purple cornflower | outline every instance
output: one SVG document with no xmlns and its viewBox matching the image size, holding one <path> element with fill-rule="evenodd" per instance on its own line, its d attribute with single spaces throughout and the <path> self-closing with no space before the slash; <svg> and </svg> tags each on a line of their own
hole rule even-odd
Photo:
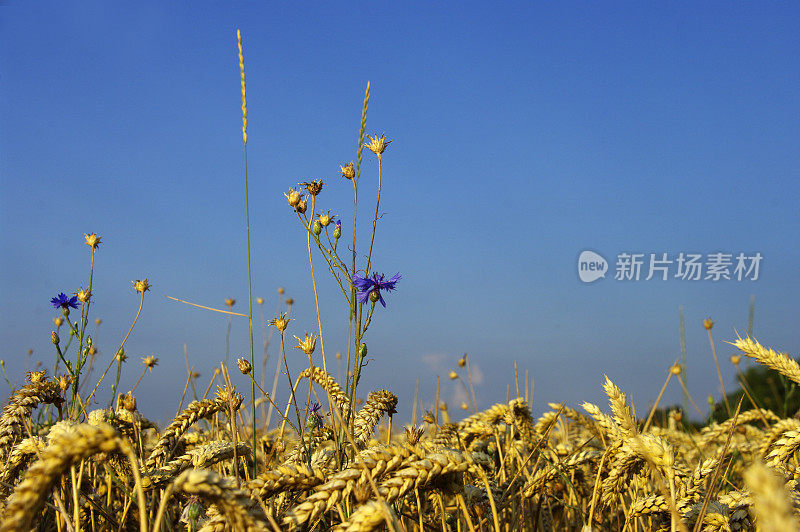
<svg viewBox="0 0 800 532">
<path fill-rule="evenodd" d="M 312 430 L 322 425 L 324 421 L 322 414 L 320 414 L 321 406 L 318 402 L 312 402 L 308 409 L 309 416 L 308 419 L 308 428 L 312 429 Z"/>
<path fill-rule="evenodd" d="M 70 308 L 77 309 L 79 308 L 77 295 L 70 298 L 66 295 L 64 293 L 60 293 L 58 296 L 51 299 L 51 303 L 54 308 L 59 308 L 66 309 Z"/>
<path fill-rule="evenodd" d="M 369 300 L 373 302 L 379 301 L 386 308 L 386 304 L 381 294 L 380 290 L 390 291 L 394 290 L 396 282 L 401 279 L 401 275 L 398 273 L 388 280 L 384 280 L 385 278 L 384 274 L 379 274 L 374 271 L 371 277 L 362 277 L 357 274 L 354 276 L 353 283 L 358 290 L 357 295 L 358 299 L 362 304 Z"/>
</svg>

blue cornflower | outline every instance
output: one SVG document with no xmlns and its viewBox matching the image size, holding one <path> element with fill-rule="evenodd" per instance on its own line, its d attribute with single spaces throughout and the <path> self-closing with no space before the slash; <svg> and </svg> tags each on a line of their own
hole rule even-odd
<svg viewBox="0 0 800 532">
<path fill-rule="evenodd" d="M 51 303 L 54 308 L 59 308 L 66 309 L 70 308 L 77 309 L 79 308 L 77 295 L 70 298 L 66 295 L 64 293 L 60 293 L 58 296 L 51 299 Z"/>
<path fill-rule="evenodd" d="M 369 300 L 373 302 L 379 301 L 386 308 L 386 304 L 381 294 L 380 290 L 390 291 L 394 290 L 396 282 L 402 278 L 399 272 L 388 280 L 384 280 L 385 278 L 384 274 L 373 273 L 371 277 L 362 277 L 357 274 L 354 277 L 353 282 L 358 291 L 357 295 L 358 299 L 362 304 Z"/>
<path fill-rule="evenodd" d="M 320 412 L 321 408 L 320 404 L 316 402 L 312 402 L 308 408 L 309 417 L 308 418 L 308 428 L 312 430 L 323 425 L 324 419 Z"/>
</svg>

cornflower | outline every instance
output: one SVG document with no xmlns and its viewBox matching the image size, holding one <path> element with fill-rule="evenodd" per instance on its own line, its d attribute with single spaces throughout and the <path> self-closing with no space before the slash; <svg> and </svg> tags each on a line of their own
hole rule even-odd
<svg viewBox="0 0 800 532">
<path fill-rule="evenodd" d="M 78 302 L 78 297 L 74 296 L 70 298 L 62 292 L 58 296 L 51 299 L 51 303 L 54 308 L 61 308 L 66 310 L 70 308 L 77 309 L 79 308 Z"/>
<path fill-rule="evenodd" d="M 369 300 L 373 302 L 379 302 L 386 308 L 386 304 L 381 294 L 381 290 L 390 291 L 395 290 L 395 284 L 401 279 L 401 275 L 398 273 L 393 276 L 389 280 L 385 280 L 384 274 L 379 274 L 374 271 L 371 277 L 362 277 L 358 274 L 354 275 L 353 283 L 358 290 L 357 297 L 362 304 Z"/>
</svg>

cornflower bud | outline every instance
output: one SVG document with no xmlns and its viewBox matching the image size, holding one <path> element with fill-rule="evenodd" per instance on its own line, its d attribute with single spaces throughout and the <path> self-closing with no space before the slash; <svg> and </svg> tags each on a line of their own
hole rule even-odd
<svg viewBox="0 0 800 532">
<path fill-rule="evenodd" d="M 243 358 L 239 358 L 237 361 L 237 365 L 240 371 L 244 376 L 250 373 L 252 369 L 250 362 Z"/>
</svg>

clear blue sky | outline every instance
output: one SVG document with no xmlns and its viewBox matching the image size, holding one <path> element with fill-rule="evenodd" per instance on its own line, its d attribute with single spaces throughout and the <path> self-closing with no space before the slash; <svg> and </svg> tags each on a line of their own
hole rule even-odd
<svg viewBox="0 0 800 532">
<path fill-rule="evenodd" d="M 50 297 L 87 285 L 89 254 L 82 233 L 97 232 L 104 239 L 96 258 L 94 316 L 105 320 L 95 335 L 103 368 L 129 327 L 138 303 L 130 281 L 148 276 L 153 286 L 130 340 L 122 390 L 130 388 L 140 374 L 140 356 L 157 355 L 161 363 L 137 388 L 140 410 L 158 420 L 175 411 L 185 377 L 183 345 L 205 381 L 224 354 L 227 317 L 167 300 L 165 294 L 220 308 L 227 296 L 238 300 L 235 310 L 247 309 L 237 27 L 243 32 L 247 78 L 253 288 L 271 318 L 280 285 L 296 300 L 291 335 L 317 328 L 304 237 L 282 194 L 299 181 L 322 178 L 327 184 L 318 201 L 351 224 L 351 188 L 338 174 L 338 165 L 354 159 L 364 88 L 372 83 L 367 129 L 395 139 L 385 154 L 382 205 L 373 261 L 376 270 L 404 275 L 385 308 L 379 308 L 367 339 L 372 356 L 361 389 L 388 388 L 400 397 L 399 411 L 407 418 L 418 377 L 422 399 L 432 400 L 437 374 L 443 378 L 442 397 L 455 407 L 458 387 L 445 378 L 463 352 L 471 357 L 481 407 L 503 400 L 514 379 L 514 361 L 534 379 L 534 411 L 541 412 L 549 401 L 605 403 L 601 387 L 604 372 L 632 396 L 640 412 L 654 399 L 679 351 L 678 307 L 685 307 L 690 389 L 699 404 L 719 387 L 702 320 L 711 316 L 727 386 L 734 387 L 728 340 L 747 328 L 749 297 L 755 295 L 755 336 L 763 344 L 798 354 L 800 145 L 800 7 L 794 2 L 677 4 L 593 3 L 435 3 L 302 5 L 287 3 L 139 2 L 134 5 L 9 1 L 0 6 L 0 258 L 2 352 L 10 378 L 22 382 L 27 354 L 52 364 Z M 614 262 L 618 253 L 762 253 L 760 277 L 754 281 L 615 281 L 612 275 L 587 285 L 577 278 L 577 256 L 587 248 Z M 346 348 L 347 308 L 322 267 L 317 268 L 327 355 Z M 374 207 L 377 161 L 367 152 L 362 177 L 362 222 Z M 247 320 L 235 319 L 230 337 L 233 355 L 247 353 Z M 292 350 L 293 373 L 304 367 L 302 353 Z M 681 401 L 677 384 L 668 390 L 664 403 Z"/>
</svg>

